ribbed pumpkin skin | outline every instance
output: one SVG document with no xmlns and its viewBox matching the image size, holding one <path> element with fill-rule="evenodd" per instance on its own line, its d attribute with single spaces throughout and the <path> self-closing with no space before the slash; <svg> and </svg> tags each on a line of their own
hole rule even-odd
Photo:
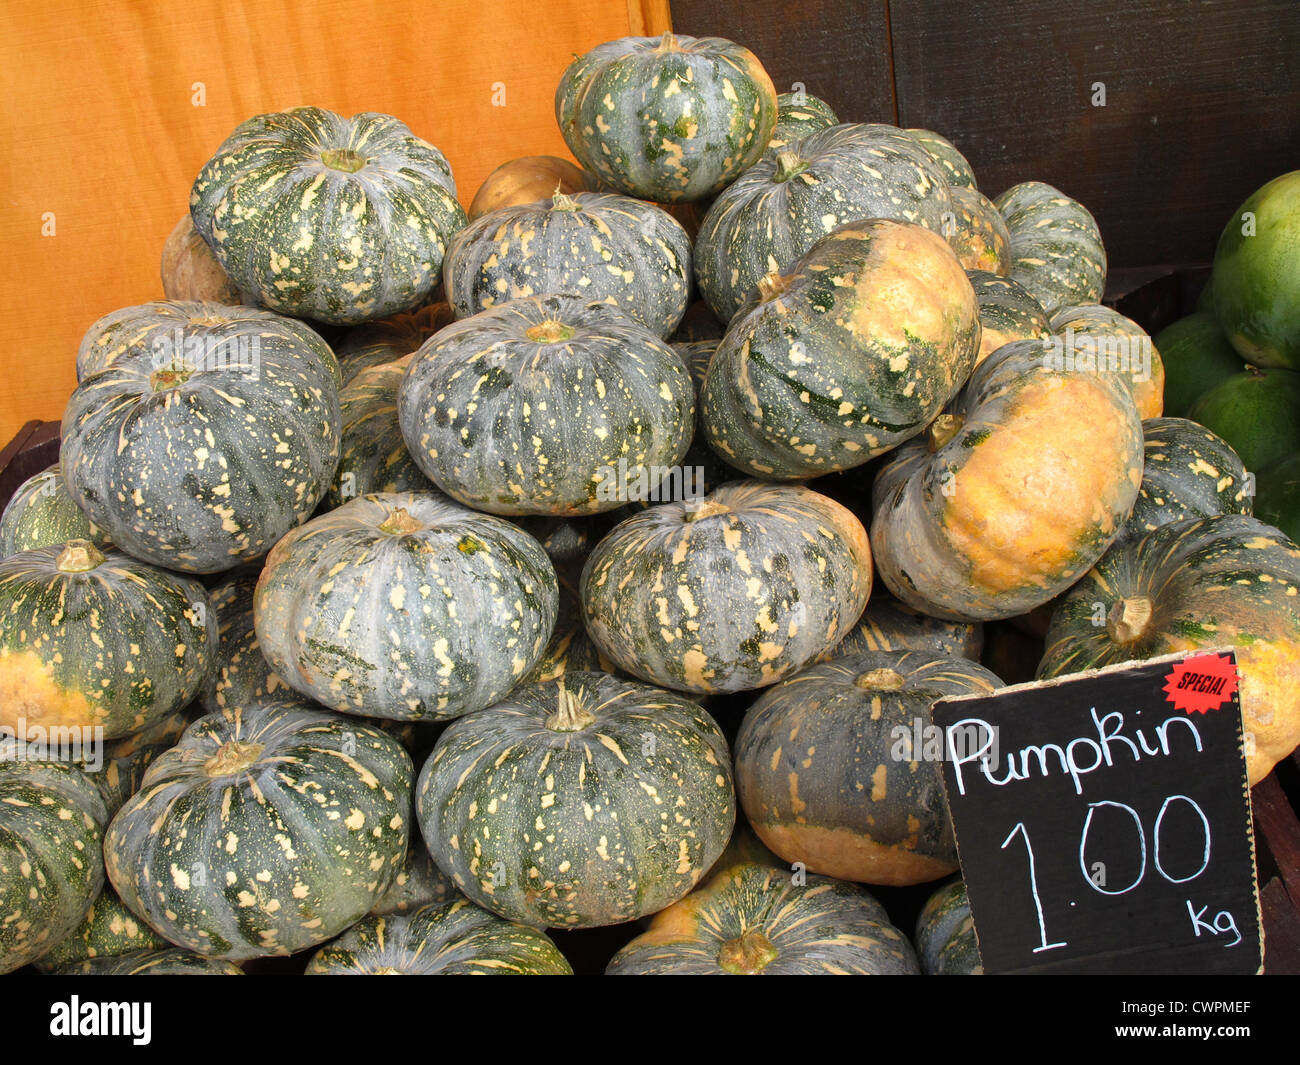
<svg viewBox="0 0 1300 1065">
<path fill-rule="evenodd" d="M 343 386 L 347 385 L 364 369 L 393 362 L 418 350 L 432 335 L 456 319 L 450 306 L 445 301 L 425 305 L 417 310 L 358 326 L 348 331 L 337 347 Z"/>
<path fill-rule="evenodd" d="M 0 559 L 20 552 L 63 543 L 75 539 L 89 540 L 101 548 L 108 546 L 107 536 L 91 523 L 72 498 L 61 475 L 61 467 L 57 463 L 31 477 L 19 486 L 0 516 Z"/>
<path fill-rule="evenodd" d="M 554 680 L 574 671 L 618 672 L 617 665 L 604 654 L 587 633 L 576 591 L 570 589 L 566 583 L 561 582 L 557 621 L 551 639 L 537 663 L 521 683 L 540 683 Z"/>
<path fill-rule="evenodd" d="M 883 908 L 866 890 L 856 885 L 810 874 L 804 887 L 792 884 L 790 871 L 743 863 L 728 869 L 705 886 L 656 916 L 648 931 L 630 942 L 614 956 L 606 970 L 606 975 L 739 975 L 760 973 L 770 975 L 919 975 L 916 957 L 909 942 L 890 922 Z"/>
<path fill-rule="evenodd" d="M 416 354 L 398 394 L 399 420 L 410 452 L 430 479 L 449 495 L 475 509 L 508 515 L 530 514 L 581 515 L 614 509 L 626 502 L 626 486 L 636 484 L 642 470 L 679 464 L 692 437 L 695 411 L 694 390 L 686 367 L 667 344 L 614 308 L 557 295 L 516 300 L 446 327 Z"/>
<path fill-rule="evenodd" d="M 1053 334 L 1093 338 L 1098 341 L 1097 361 L 1110 360 L 1112 352 L 1129 360 L 1129 372 L 1119 374 L 1132 393 L 1140 415 L 1143 419 L 1156 418 L 1162 414 L 1165 373 L 1160 355 L 1149 335 L 1134 321 L 1103 305 L 1083 305 L 1062 308 L 1052 315 L 1050 322 Z"/>
<path fill-rule="evenodd" d="M 997 349 L 1014 340 L 1048 338 L 1052 332 L 1049 320 L 1038 301 L 1020 284 L 1008 277 L 1002 277 L 983 271 L 967 271 L 978 302 L 981 327 L 980 347 L 976 359 L 976 365 L 982 362 Z"/>
<path fill-rule="evenodd" d="M 173 747 L 189 724 L 203 712 L 203 708 L 196 703 L 151 722 L 139 731 L 106 744 L 103 751 L 103 764 L 99 771 L 90 773 L 89 777 L 101 794 L 110 818 L 139 789 L 148 768 L 159 755 Z"/>
<path fill-rule="evenodd" d="M 434 487 L 407 449 L 398 418 L 398 393 L 414 353 L 392 362 L 369 367 L 359 372 L 340 392 L 342 433 L 339 464 L 326 495 L 325 506 L 335 508 L 355 497 L 375 493 L 428 491 Z"/>
<path fill-rule="evenodd" d="M 701 394 L 701 418 L 710 446 L 730 464 L 752 476 L 775 480 L 799 479 L 856 467 L 922 431 L 964 383 L 973 365 L 980 335 L 977 301 L 957 257 L 942 238 L 918 226 L 883 218 L 847 223 L 817 243 L 785 276 L 767 281 L 773 294 L 737 314 L 711 361 Z"/>
<path fill-rule="evenodd" d="M 163 975 L 167 976 L 190 975 L 244 975 L 243 971 L 234 963 L 206 957 L 178 948 L 139 951 L 121 955 L 86 959 L 58 970 L 57 975 Z"/>
<path fill-rule="evenodd" d="M 972 168 L 964 156 L 950 140 L 933 131 L 916 128 L 909 128 L 904 131 L 920 144 L 942 169 L 948 184 L 953 187 L 976 189 L 976 182 Z"/>
<path fill-rule="evenodd" d="M 692 285 L 691 242 L 684 228 L 661 207 L 628 197 L 587 191 L 570 196 L 559 194 L 531 203 L 504 207 L 480 218 L 459 233 L 449 247 L 445 263 L 446 291 L 459 319 L 516 299 L 556 293 L 580 296 L 585 301 L 609 303 L 663 339 L 670 335 L 680 322 L 688 304 Z"/>
<path fill-rule="evenodd" d="M 816 658 L 818 662 L 877 651 L 920 651 L 978 661 L 984 645 L 983 625 L 976 623 L 944 620 L 920 614 L 900 603 L 882 590 L 872 595 L 861 618 L 840 643 Z"/>
<path fill-rule="evenodd" d="M 866 604 L 872 581 L 872 552 L 861 522 L 838 503 L 806 488 L 748 481 L 727 483 L 696 504 L 665 503 L 623 522 L 595 547 L 583 571 L 580 590 L 588 631 L 597 645 L 625 671 L 660 686 L 696 693 L 746 690 L 773 684 L 843 638 Z"/>
<path fill-rule="evenodd" d="M 629 37 L 601 44 L 573 62 L 565 71 L 555 95 L 555 116 L 569 149 L 585 168 L 624 194 L 665 203 L 696 200 L 715 194 L 763 155 L 777 121 L 777 94 L 769 76 L 749 49 L 720 38 L 665 34 L 662 38 Z"/>
<path fill-rule="evenodd" d="M 768 154 L 772 154 L 809 135 L 840 124 L 840 120 L 830 106 L 818 97 L 805 93 L 784 93 L 778 95 L 778 118 L 768 145 Z"/>
<path fill-rule="evenodd" d="M 112 958 L 142 950 L 164 950 L 170 945 L 146 924 L 125 908 L 110 886 L 105 886 L 79 924 L 51 950 L 35 963 L 39 972 L 48 973 L 94 958 Z"/>
<path fill-rule="evenodd" d="M 503 920 L 464 899 L 423 907 L 407 915 L 373 916 L 363 919 L 311 958 L 304 974 L 313 975 L 572 975 L 571 967 L 549 938 L 538 929 Z"/>
<path fill-rule="evenodd" d="M 894 730 L 900 728 L 913 736 L 915 723 L 931 724 L 930 705 L 943 697 L 989 693 L 1002 685 L 996 676 L 974 662 L 915 651 L 881 651 L 841 658 L 808 668 L 764 693 L 748 710 L 736 740 L 735 761 L 739 799 L 746 816 L 762 841 L 787 862 L 802 862 L 812 872 L 871 884 L 910 885 L 938 879 L 958 869 L 957 852 L 944 795 L 940 762 L 923 759 L 924 750 L 909 747 L 901 758 Z"/>
<path fill-rule="evenodd" d="M 983 971 L 965 882 L 959 878 L 942 886 L 927 900 L 917 921 L 915 943 L 922 970 L 925 975 L 982 975 Z"/>
<path fill-rule="evenodd" d="M 0 913 L 0 973 L 10 972 L 45 954 L 75 929 L 104 884 L 104 868 L 101 845 L 107 814 L 99 794 L 81 770 L 67 763 L 40 763 L 0 759 Z"/>
<path fill-rule="evenodd" d="M 161 334 L 169 322 L 197 344 L 245 344 L 248 364 L 168 361 L 159 366 L 143 344 L 127 345 L 125 336 L 114 331 L 121 343 L 92 348 L 88 371 L 65 409 L 60 459 L 65 479 L 75 501 L 118 547 L 151 564 L 192 573 L 218 573 L 261 556 L 290 529 L 310 515 L 325 492 L 339 458 L 338 362 L 323 341 L 304 326 L 284 326 L 280 316 L 245 308 L 213 308 L 212 304 L 175 304 L 163 311 L 155 304 L 136 309 L 141 330 Z"/>
<path fill-rule="evenodd" d="M 280 541 L 269 555 L 255 593 L 255 628 L 261 651 L 276 673 L 295 689 L 332 708 L 354 714 L 401 720 L 444 720 L 488 706 L 506 694 L 536 663 L 551 636 L 557 612 L 558 592 L 554 568 L 538 542 L 505 520 L 473 512 L 433 492 L 363 496 L 298 528 Z"/>
<path fill-rule="evenodd" d="M 881 469 L 873 490 L 874 516 L 870 536 L 879 573 L 894 596 L 925 614 L 957 620 L 984 621 L 1021 615 L 1052 599 L 1084 574 L 1117 536 L 1134 503 L 1141 480 L 1143 453 L 1141 423 L 1129 392 L 1116 374 L 1054 369 L 1045 361 L 1043 343 L 1028 339 L 1005 345 L 979 366 L 949 411 L 960 423 L 953 437 L 934 451 L 929 440 L 914 440 L 900 447 Z"/>
<path fill-rule="evenodd" d="M 1226 441 L 1199 424 L 1183 418 L 1156 418 L 1143 421 L 1144 455 L 1143 478 L 1134 507 L 1116 542 L 1121 543 L 1140 538 L 1158 527 L 1180 521 L 1235 513 L 1249 515 L 1251 511 L 1251 498 L 1247 493 L 1246 471 L 1240 459 Z"/>
<path fill-rule="evenodd" d="M 944 216 L 952 208 L 947 183 L 940 168 L 914 139 L 895 127 L 876 124 L 842 124 L 809 136 L 756 163 L 718 196 L 703 220 L 694 248 L 696 280 L 701 294 L 722 323 L 729 322 L 753 294 L 761 277 L 773 271 L 785 271 L 827 234 L 845 223 L 872 218 L 888 218 L 917 224 L 938 233 L 943 232 Z"/>
<path fill-rule="evenodd" d="M 103 727 L 103 739 L 122 737 L 189 704 L 203 687 L 216 647 L 216 620 L 203 587 L 198 582 L 153 568 L 114 550 L 103 555 L 85 540 L 14 555 L 0 562 L 0 725 L 16 729 L 20 717 L 30 726 Z"/>
<path fill-rule="evenodd" d="M 395 914 L 409 914 L 425 906 L 443 904 L 463 897 L 452 880 L 437 867 L 418 832 L 413 832 L 409 841 L 407 854 L 388 891 L 384 893 L 371 909 L 370 915 L 383 916 Z"/>
<path fill-rule="evenodd" d="M 484 215 L 505 207 L 531 203 L 552 197 L 558 192 L 570 195 L 578 192 L 593 191 L 593 177 L 570 161 L 556 156 L 542 155 L 516 158 L 501 164 L 492 171 L 479 187 L 467 212 L 469 221 L 473 222 Z"/>
<path fill-rule="evenodd" d="M 237 306 L 244 302 L 243 295 L 222 268 L 211 249 L 194 227 L 192 218 L 187 211 L 173 229 L 164 244 L 160 267 L 160 277 L 165 297 L 170 300 L 202 300 Z"/>
<path fill-rule="evenodd" d="M 196 720 L 174 748 L 153 761 L 140 791 L 117 812 L 105 836 L 104 853 L 109 878 L 124 903 L 170 942 L 204 955 L 234 959 L 287 954 L 325 942 L 363 916 L 389 887 L 406 854 L 413 765 L 402 745 L 381 731 L 352 718 L 331 714 L 298 699 L 270 699 Z"/>
<path fill-rule="evenodd" d="M 347 118 L 320 108 L 302 107 L 283 112 L 259 115 L 242 122 L 198 173 L 190 196 L 193 221 L 234 283 L 272 309 L 341 326 L 370 321 L 420 305 L 438 283 L 447 242 L 466 222 L 447 161 L 439 149 L 415 136 L 405 124 L 385 114 L 363 113 Z"/>
<path fill-rule="evenodd" d="M 1276 529 L 1244 515 L 1227 515 L 1164 525 L 1140 540 L 1114 547 L 1055 607 L 1038 676 L 1054 677 L 1122 662 L 1181 652 L 1236 646 L 1249 780 L 1255 785 L 1300 743 L 1300 549 Z M 1151 613 L 1145 622 L 1134 608 L 1146 605 L 1137 600 L 1150 600 Z M 1099 605 L 1106 610 L 1106 625 L 1094 624 Z"/>
<path fill-rule="evenodd" d="M 601 673 L 572 673 L 555 682 L 522 686 L 494 707 L 456 721 L 442 734 L 417 783 L 416 809 L 423 836 L 434 860 L 473 902 L 507 919 L 540 926 L 591 927 L 622 923 L 662 909 L 687 894 L 726 847 L 735 822 L 736 810 L 729 754 L 722 732 L 705 710 L 685 697 Z"/>
<path fill-rule="evenodd" d="M 270 696 L 292 695 L 292 689 L 275 672 L 262 653 L 256 635 L 254 619 L 254 595 L 259 572 L 241 572 L 233 575 L 210 590 L 211 605 L 217 615 L 219 643 L 207 684 L 201 696 L 204 713 L 214 713 L 239 707 Z"/>
<path fill-rule="evenodd" d="M 1049 316 L 1064 306 L 1098 303 L 1104 289 L 1107 261 L 1099 229 L 1091 213 L 1081 204 L 1046 183 L 1032 181 L 1015 185 L 998 196 L 994 202 L 1006 221 L 1011 237 L 1012 266 L 1010 276 L 1035 297 Z"/>
<path fill-rule="evenodd" d="M 949 190 L 952 207 L 953 223 L 945 232 L 964 269 L 986 271 L 1000 276 L 1008 274 L 1011 268 L 1010 233 L 1000 213 L 991 201 L 976 189 L 953 185 Z"/>
</svg>

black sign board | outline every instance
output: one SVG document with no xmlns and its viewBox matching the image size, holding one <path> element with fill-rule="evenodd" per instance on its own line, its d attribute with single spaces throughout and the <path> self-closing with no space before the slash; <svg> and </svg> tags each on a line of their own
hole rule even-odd
<svg viewBox="0 0 1300 1065">
<path fill-rule="evenodd" d="M 1251 818 L 1234 654 L 1229 652 L 1175 656 L 935 703 L 932 719 L 945 736 L 944 780 L 984 969 L 990 973 L 1257 973 L 1263 964 Z"/>
</svg>

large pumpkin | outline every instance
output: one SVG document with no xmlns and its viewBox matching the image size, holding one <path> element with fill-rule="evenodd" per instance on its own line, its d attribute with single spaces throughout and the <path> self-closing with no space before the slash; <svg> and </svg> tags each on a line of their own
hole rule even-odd
<svg viewBox="0 0 1300 1065">
<path fill-rule="evenodd" d="M 104 533 L 91 523 L 72 498 L 63 479 L 60 466 L 56 463 L 27 479 L 16 490 L 0 516 L 0 559 L 19 552 L 63 543 L 74 539 L 89 540 L 101 548 L 109 545 Z"/>
<path fill-rule="evenodd" d="M 695 270 L 700 292 L 721 321 L 728 322 L 753 294 L 760 279 L 772 271 L 786 271 L 825 235 L 845 223 L 873 218 L 888 218 L 914 223 L 939 233 L 951 203 L 943 173 L 922 147 L 904 131 L 879 124 L 843 124 L 811 135 L 756 163 L 717 197 L 702 222 L 695 246 Z"/>
<path fill-rule="evenodd" d="M 447 242 L 466 222 L 447 160 L 437 148 L 415 136 L 405 124 L 387 114 L 363 113 L 348 118 L 320 108 L 303 107 L 256 116 L 242 122 L 198 173 L 189 201 L 194 224 L 234 283 L 272 309 L 339 325 L 370 321 L 419 306 L 438 283 Z"/>
<path fill-rule="evenodd" d="M 667 344 L 616 308 L 561 295 L 520 299 L 481 312 L 441 331 L 412 360 L 398 395 L 399 419 L 411 455 L 435 484 L 465 505 L 499 514 L 589 514 L 621 507 L 639 481 L 679 463 L 692 437 L 695 407 L 693 386 L 687 368 Z"/>
<path fill-rule="evenodd" d="M 339 458 L 338 364 L 325 342 L 307 327 L 267 311 L 193 303 L 156 303 L 130 309 L 88 336 L 78 360 L 82 378 L 63 415 L 61 465 L 71 495 L 84 512 L 120 549 L 155 565 L 195 573 L 216 573 L 261 556 L 287 531 L 311 514 L 326 490 Z"/>
<path fill-rule="evenodd" d="M 727 483 L 700 501 L 661 504 L 621 523 L 594 549 L 583 571 L 580 590 L 588 631 L 597 645 L 625 671 L 661 686 L 699 693 L 746 690 L 775 683 L 841 640 L 865 607 L 872 581 L 872 554 L 863 525 L 845 507 L 807 488 L 749 481 Z"/>
<path fill-rule="evenodd" d="M 303 525 L 282 539 L 268 557 L 255 592 L 255 630 L 262 653 L 277 674 L 295 689 L 335 709 L 365 716 L 407 720 L 443 720 L 486 707 L 506 694 L 537 663 L 556 623 L 558 593 L 554 568 L 539 543 L 517 527 L 501 519 L 467 510 L 435 492 L 382 494 L 360 497 Z"/>
<path fill-rule="evenodd" d="M 1227 515 L 1167 524 L 1139 540 L 1113 547 L 1057 605 L 1046 638 L 1046 650 L 1038 671 L 1041 677 L 1053 677 L 1122 662 L 1181 652 L 1235 646 L 1240 674 L 1240 701 L 1247 738 L 1246 758 L 1250 784 L 1256 784 L 1300 743 L 1300 549 L 1279 531 L 1244 515 Z"/>
<path fill-rule="evenodd" d="M 589 927 L 621 923 L 662 909 L 688 893 L 728 844 L 736 813 L 728 746 L 716 723 L 701 707 L 682 696 L 604 674 L 574 672 L 557 681 L 524 686 L 493 707 L 458 720 L 446 729 L 421 773 L 416 794 L 417 817 L 432 857 L 471 900 L 507 919 L 541 926 Z"/>
<path fill-rule="evenodd" d="M 658 336 L 667 338 L 678 325 L 688 304 L 692 282 L 691 243 L 684 228 L 659 206 L 624 196 L 585 192 L 568 195 L 558 193 L 533 203 L 506 206 L 481 217 L 459 233 L 448 248 L 445 265 L 446 287 L 449 301 L 460 319 L 516 299 L 549 294 L 569 294 L 590 301 L 608 302 Z"/>
<path fill-rule="evenodd" d="M 937 732 L 930 719 L 930 705 L 944 697 L 988 693 L 1002 685 L 996 676 L 972 661 L 915 651 L 878 651 L 838 658 L 809 668 L 765 692 L 747 712 L 736 741 L 735 762 L 740 805 L 761 840 L 788 863 L 801 862 L 808 870 L 842 879 L 885 885 L 907 885 L 935 880 L 958 869 L 957 851 L 944 795 L 941 766 L 943 750 L 931 751 Z"/>
<path fill-rule="evenodd" d="M 365 915 L 390 885 L 406 854 L 413 765 L 402 745 L 383 732 L 352 718 L 331 714 L 296 699 L 271 699 L 198 719 L 175 746 L 152 763 L 140 790 L 116 813 L 105 836 L 104 853 L 109 878 L 124 903 L 172 943 L 204 955 L 235 959 L 290 953 L 324 942 Z"/>
<path fill-rule="evenodd" d="M 1092 215 L 1084 206 L 1053 187 L 1042 182 L 1030 181 L 1010 187 L 993 201 L 1006 221 L 1011 240 L 1011 278 L 1019 283 L 1040 303 L 1047 314 L 1051 315 L 1064 306 L 1098 303 L 1104 290 L 1107 260 L 1099 229 Z"/>
<path fill-rule="evenodd" d="M 806 876 L 796 884 L 789 871 L 751 863 L 736 865 L 718 875 L 705 886 L 656 916 L 647 932 L 632 940 L 614 956 L 606 970 L 609 975 L 918 975 L 916 955 L 904 935 L 891 924 L 883 907 L 863 887 L 819 876 Z"/>
<path fill-rule="evenodd" d="M 1143 444 L 1140 420 L 1128 388 L 1113 374 L 1058 367 L 1039 340 L 1008 343 L 982 362 L 947 414 L 936 420 L 925 438 L 908 442 L 891 455 L 876 479 L 871 540 L 881 578 L 897 598 L 925 614 L 959 620 L 989 620 L 1021 615 L 1055 597 L 1080 578 L 1114 540 L 1132 508 L 1141 481 Z"/>
<path fill-rule="evenodd" d="M 767 147 L 777 119 L 777 94 L 769 76 L 749 49 L 720 38 L 698 38 L 668 33 L 659 38 L 629 37 L 601 44 L 569 65 L 556 91 L 555 111 L 562 135 L 574 156 L 603 181 L 627 195 L 663 202 L 695 201 L 714 194 L 760 158 Z"/>
<path fill-rule="evenodd" d="M 916 225 L 881 218 L 844 224 L 816 244 L 784 275 L 770 275 L 761 282 L 758 299 L 736 316 L 710 362 L 701 395 L 701 420 L 709 443 L 727 462 L 752 476 L 776 480 L 800 479 L 859 466 L 923 430 L 965 382 L 974 364 L 980 333 L 977 301 L 960 262 L 942 237 Z"/>
</svg>

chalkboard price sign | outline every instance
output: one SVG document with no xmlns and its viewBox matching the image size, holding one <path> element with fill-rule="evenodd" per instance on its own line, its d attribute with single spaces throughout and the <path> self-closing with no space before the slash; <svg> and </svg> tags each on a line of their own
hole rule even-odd
<svg viewBox="0 0 1300 1065">
<path fill-rule="evenodd" d="M 1263 956 L 1235 656 L 1228 652 L 1162 658 L 1043 683 L 1014 686 L 992 694 L 936 702 L 932 718 L 945 737 L 944 781 L 985 972 L 1086 973 L 1257 973 Z"/>
</svg>

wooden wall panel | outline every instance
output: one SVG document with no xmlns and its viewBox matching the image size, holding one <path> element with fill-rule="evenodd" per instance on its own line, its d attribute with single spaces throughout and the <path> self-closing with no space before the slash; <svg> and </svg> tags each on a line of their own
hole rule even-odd
<svg viewBox="0 0 1300 1065">
<path fill-rule="evenodd" d="M 1 288 L 6 302 L 6 343 L 0 347 L 0 444 L 30 418 L 58 419 L 74 383 L 74 355 L 81 336 L 94 319 L 118 307 L 161 297 L 157 263 L 166 235 L 187 207 L 190 184 L 199 169 L 238 122 L 257 113 L 310 103 L 350 114 L 367 109 L 395 114 L 447 154 L 465 204 L 491 168 L 513 155 L 567 153 L 553 116 L 553 92 L 572 55 L 628 33 L 656 35 L 667 29 L 667 0 L 572 0 L 522 5 L 513 0 L 390 0 L 183 0 L 43 0 L 0 8 L 0 193 Z M 504 106 L 493 106 L 495 82 L 504 85 Z"/>
</svg>

